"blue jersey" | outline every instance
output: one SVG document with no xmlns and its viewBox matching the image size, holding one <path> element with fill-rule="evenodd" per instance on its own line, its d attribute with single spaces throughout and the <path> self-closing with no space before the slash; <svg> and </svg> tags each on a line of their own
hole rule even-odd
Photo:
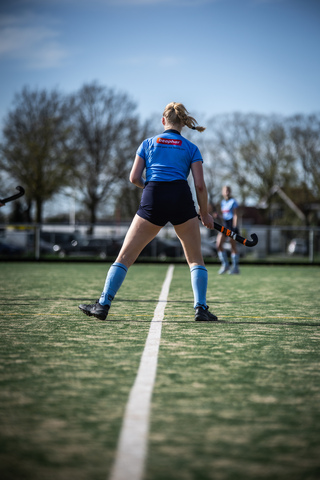
<svg viewBox="0 0 320 480">
<path fill-rule="evenodd" d="M 163 133 L 147 139 L 142 142 L 137 151 L 137 155 L 144 159 L 146 168 L 146 181 L 164 181 L 187 180 L 188 176 L 190 172 L 191 164 L 198 161 L 203 161 L 198 147 L 184 137 L 175 130 L 170 129 Z"/>
<path fill-rule="evenodd" d="M 231 198 L 228 200 L 223 199 L 221 202 L 221 209 L 222 215 L 224 220 L 229 221 L 227 220 L 232 220 L 234 214 L 234 210 L 238 207 L 238 204 L 234 198 Z"/>
</svg>

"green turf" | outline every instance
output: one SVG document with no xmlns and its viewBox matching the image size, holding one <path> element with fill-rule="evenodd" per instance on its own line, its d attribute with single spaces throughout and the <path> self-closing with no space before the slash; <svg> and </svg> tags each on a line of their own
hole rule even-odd
<svg viewBox="0 0 320 480">
<path fill-rule="evenodd" d="M 320 269 L 315 267 L 266 267 L 242 266 L 241 276 L 217 276 L 218 266 L 209 266 L 208 304 L 221 320 L 218 324 L 197 324 L 193 321 L 192 294 L 188 266 L 179 265 L 175 268 L 163 325 L 157 375 L 152 404 L 149 446 L 145 480 L 180 479 L 271 479 L 314 480 L 320 477 L 320 381 L 319 356 L 320 318 Z M 1 275 L 0 298 L 0 475 L 3 480 L 73 479 L 94 480 L 107 478 L 113 460 L 125 406 L 136 374 L 153 314 L 168 267 L 164 265 L 136 265 L 131 268 L 112 308 L 107 322 L 100 322 L 84 316 L 77 308 L 78 303 L 95 300 L 100 295 L 108 264 L 4 263 L 0 264 Z"/>
</svg>

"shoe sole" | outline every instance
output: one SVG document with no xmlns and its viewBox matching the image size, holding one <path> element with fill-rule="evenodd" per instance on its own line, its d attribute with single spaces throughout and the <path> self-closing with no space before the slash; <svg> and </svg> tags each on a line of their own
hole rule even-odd
<svg viewBox="0 0 320 480">
<path fill-rule="evenodd" d="M 209 319 L 199 318 L 195 318 L 195 321 L 208 322 L 213 322 L 218 321 L 218 319 L 216 316 L 215 319 Z"/>
<path fill-rule="evenodd" d="M 107 317 L 107 315 L 103 316 L 104 317 L 95 314 L 91 314 L 93 313 L 87 311 L 83 309 L 79 306 L 80 311 L 81 311 L 88 316 L 92 316 L 102 321 L 104 321 Z"/>
</svg>

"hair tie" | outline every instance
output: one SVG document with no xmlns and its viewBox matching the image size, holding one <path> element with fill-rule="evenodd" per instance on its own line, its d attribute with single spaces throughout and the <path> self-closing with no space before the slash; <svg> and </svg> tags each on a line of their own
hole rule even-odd
<svg viewBox="0 0 320 480">
<path fill-rule="evenodd" d="M 194 130 L 196 130 L 196 127 L 194 126 L 190 127 Z"/>
</svg>

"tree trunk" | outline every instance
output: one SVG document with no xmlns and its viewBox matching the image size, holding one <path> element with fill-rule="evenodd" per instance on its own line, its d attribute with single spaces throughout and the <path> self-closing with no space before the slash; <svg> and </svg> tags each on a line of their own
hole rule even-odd
<svg viewBox="0 0 320 480">
<path fill-rule="evenodd" d="M 42 222 L 42 207 L 43 203 L 41 198 L 38 197 L 36 200 L 36 223 L 41 224 Z"/>
</svg>

